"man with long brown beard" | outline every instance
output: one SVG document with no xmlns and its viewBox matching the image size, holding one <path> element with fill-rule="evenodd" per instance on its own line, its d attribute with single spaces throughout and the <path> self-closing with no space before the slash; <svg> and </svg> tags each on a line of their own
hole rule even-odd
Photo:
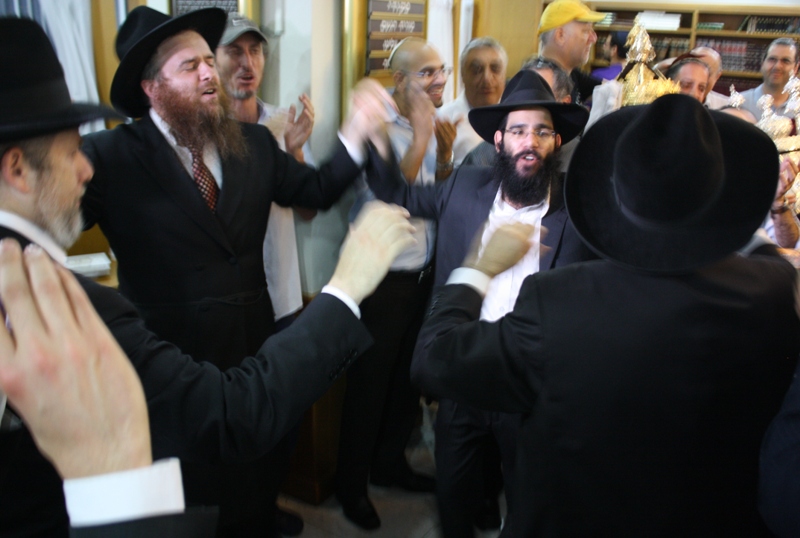
<svg viewBox="0 0 800 538">
<path fill-rule="evenodd" d="M 567 216 L 562 200 L 561 177 L 557 156 L 560 146 L 579 134 L 588 118 L 586 109 L 578 105 L 556 102 L 546 82 L 535 72 L 523 70 L 510 80 L 501 104 L 470 110 L 469 120 L 476 132 L 485 140 L 494 144 L 498 157 L 493 167 L 461 166 L 448 181 L 431 185 L 408 185 L 401 181 L 385 182 L 370 178 L 370 186 L 378 198 L 405 206 L 412 215 L 437 221 L 436 261 L 434 286 L 443 285 L 450 272 L 460 266 L 478 232 L 489 218 L 481 236 L 484 243 L 500 225 L 512 221 L 522 221 L 535 226 L 545 250 L 534 250 L 518 264 L 493 280 L 482 314 L 483 319 L 497 319 L 512 308 L 523 279 L 530 274 L 594 257 L 578 238 Z M 518 415 L 490 413 L 440 398 L 436 426 L 437 499 L 444 538 L 474 536 L 473 517 L 480 513 L 484 495 L 482 465 L 487 439 L 495 438 L 500 448 L 504 477 L 513 476 Z M 507 494 L 508 514 L 505 528 L 513 524 L 514 499 Z"/>
<path fill-rule="evenodd" d="M 300 164 L 281 150 L 265 126 L 240 123 L 230 118 L 229 107 L 216 70 L 213 52 L 223 32 L 227 15 L 221 9 L 201 9 L 173 19 L 145 6 L 133 10 L 120 28 L 115 45 L 121 61 L 112 83 L 111 102 L 118 111 L 139 120 L 87 138 L 84 147 L 96 171 L 82 204 L 87 227 L 99 223 L 119 261 L 119 290 L 135 304 L 150 329 L 199 361 L 209 361 L 222 370 L 238 364 L 243 358 L 254 353 L 273 330 L 273 311 L 265 281 L 262 248 L 271 202 L 314 208 L 328 208 L 360 172 L 368 130 L 385 120 L 388 95 L 376 85 L 361 85 L 354 110 L 342 126 L 339 146 L 332 159 L 317 171 Z M 241 537 L 274 535 L 274 508 L 278 485 L 264 478 L 270 465 L 262 461 L 240 466 L 213 467 L 200 462 L 184 462 L 187 503 L 220 505 L 220 535 Z"/>
</svg>

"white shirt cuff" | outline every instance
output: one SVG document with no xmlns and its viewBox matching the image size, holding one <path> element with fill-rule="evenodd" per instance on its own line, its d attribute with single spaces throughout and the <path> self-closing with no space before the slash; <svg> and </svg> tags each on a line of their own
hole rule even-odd
<svg viewBox="0 0 800 538">
<path fill-rule="evenodd" d="M 482 297 L 485 297 L 491 281 L 491 277 L 476 269 L 464 267 L 460 267 L 452 271 L 446 283 L 447 285 L 452 284 L 464 284 L 469 286 L 476 290 Z"/>
<path fill-rule="evenodd" d="M 76 527 L 95 526 L 156 516 L 184 512 L 185 506 L 179 460 L 174 458 L 154 462 L 151 466 L 82 478 L 64 480 L 63 487 L 71 526 Z"/>
<path fill-rule="evenodd" d="M 763 228 L 759 228 L 753 235 L 747 244 L 738 251 L 738 254 L 746 257 L 750 255 L 753 251 L 762 246 L 771 244 L 775 244 L 769 237 Z"/>
<path fill-rule="evenodd" d="M 340 140 L 345 147 L 352 160 L 354 161 L 356 165 L 360 167 L 363 166 L 366 161 L 367 156 L 363 146 L 359 146 L 355 145 L 350 142 L 343 136 L 341 132 L 337 132 L 338 136 Z"/>
<path fill-rule="evenodd" d="M 360 319 L 361 314 L 359 306 L 352 298 L 339 288 L 330 285 L 326 285 L 322 288 L 321 293 L 326 293 L 334 296 L 344 303 L 353 313 L 357 319 Z"/>
</svg>

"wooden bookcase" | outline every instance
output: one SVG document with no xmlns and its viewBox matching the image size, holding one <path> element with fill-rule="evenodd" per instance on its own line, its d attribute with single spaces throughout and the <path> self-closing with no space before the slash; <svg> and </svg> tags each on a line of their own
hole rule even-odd
<svg viewBox="0 0 800 538">
<path fill-rule="evenodd" d="M 676 4 L 609 2 L 588 2 L 595 11 L 616 13 L 615 23 L 609 26 L 595 25 L 599 46 L 610 31 L 628 31 L 635 16 L 642 11 L 656 11 L 681 15 L 679 29 L 671 31 L 647 30 L 660 58 L 672 57 L 702 45 L 711 46 L 723 56 L 723 75 L 714 90 L 727 94 L 731 82 L 741 91 L 761 83 L 760 65 L 769 43 L 778 37 L 791 37 L 800 43 L 800 7 L 728 6 L 709 6 L 697 4 Z M 778 31 L 752 31 L 757 18 L 782 18 L 786 28 L 794 26 L 793 33 Z M 603 60 L 592 58 L 587 67 L 605 66 Z M 709 23 L 721 24 L 721 29 L 708 29 Z M 595 55 L 600 56 L 597 49 Z"/>
</svg>

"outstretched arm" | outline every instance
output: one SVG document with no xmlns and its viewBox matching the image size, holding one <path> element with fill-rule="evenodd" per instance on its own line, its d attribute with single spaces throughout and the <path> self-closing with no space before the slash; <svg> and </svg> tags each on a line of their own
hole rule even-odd
<svg viewBox="0 0 800 538">
<path fill-rule="evenodd" d="M 531 246 L 529 237 L 532 227 L 519 223 L 500 227 L 491 238 L 481 254 L 477 255 L 480 242 L 477 238 L 463 267 L 453 272 L 448 283 L 437 291 L 432 300 L 429 315 L 419 334 L 412 364 L 412 380 L 429 393 L 488 410 L 511 412 L 529 411 L 537 398 L 539 384 L 535 370 L 527 367 L 539 344 L 540 337 L 538 311 L 520 304 L 535 305 L 534 301 L 524 301 L 525 296 L 536 292 L 531 277 L 524 282 L 515 310 L 496 322 L 479 321 L 482 302 L 491 279 L 517 262 Z"/>
</svg>

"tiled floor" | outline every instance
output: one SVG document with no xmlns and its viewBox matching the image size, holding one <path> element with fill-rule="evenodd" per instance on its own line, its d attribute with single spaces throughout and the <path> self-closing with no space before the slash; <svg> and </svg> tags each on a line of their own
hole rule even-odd
<svg viewBox="0 0 800 538">
<path fill-rule="evenodd" d="M 411 493 L 395 488 L 369 487 L 369 495 L 381 519 L 382 524 L 380 528 L 374 531 L 364 531 L 349 522 L 344 516 L 340 506 L 333 495 L 319 506 L 313 506 L 287 496 L 282 496 L 279 500 L 280 505 L 303 516 L 305 526 L 301 538 L 441 538 L 435 498 L 434 494 L 421 494 Z M 434 464 L 431 449 L 431 436 L 423 433 L 416 447 L 407 451 L 408 460 L 412 467 L 419 472 L 434 475 Z M 499 535 L 498 531 L 477 534 L 481 538 L 495 538 Z"/>
</svg>

